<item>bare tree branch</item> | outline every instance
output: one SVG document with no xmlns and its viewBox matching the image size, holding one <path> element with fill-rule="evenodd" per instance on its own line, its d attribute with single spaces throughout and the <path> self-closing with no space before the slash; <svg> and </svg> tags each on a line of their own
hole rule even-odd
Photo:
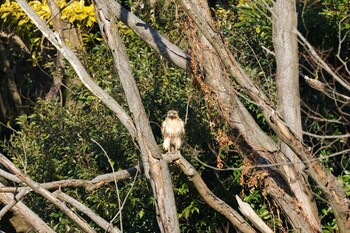
<svg viewBox="0 0 350 233">
<path fill-rule="evenodd" d="M 122 232 L 121 231 L 105 220 L 98 215 L 89 208 L 70 196 L 66 194 L 59 190 L 58 190 L 53 193 L 53 195 L 54 195 L 59 199 L 70 204 L 85 214 L 90 218 L 98 225 L 107 232 L 116 233 Z"/>
<path fill-rule="evenodd" d="M 6 205 L 6 206 L 1 209 L 0 214 L 0 219 L 15 205 L 28 193 L 30 192 L 30 189 L 28 188 L 24 188 L 26 189 L 22 189 L 16 196 L 14 196 L 13 200 Z"/>
<path fill-rule="evenodd" d="M 350 134 L 349 133 L 341 135 L 320 135 L 307 132 L 303 131 L 303 134 L 306 135 L 313 137 L 325 139 L 345 139 L 350 137 Z"/>
<path fill-rule="evenodd" d="M 244 88 L 252 99 L 260 106 L 269 126 L 279 137 L 283 141 L 291 148 L 302 161 L 306 161 L 314 158 L 314 156 L 299 139 L 288 126 L 272 106 L 264 94 L 252 81 L 240 66 L 233 56 L 228 50 L 222 41 L 220 36 L 198 12 L 194 6 L 186 0 L 177 0 L 195 23 L 203 34 L 213 46 L 220 57 L 222 62 L 230 73 L 240 85 L 240 86 Z M 318 161 L 310 162 L 308 169 L 305 170 L 310 177 L 315 181 L 326 195 L 328 200 L 332 206 L 340 228 L 344 230 L 350 227 L 350 201 L 346 197 L 344 189 L 339 180 L 330 173 L 326 171 L 322 165 Z"/>
<path fill-rule="evenodd" d="M 256 232 L 244 219 L 240 214 L 228 205 L 222 200 L 213 194 L 209 188 L 208 188 L 198 172 L 196 170 L 182 155 L 175 163 L 189 178 L 193 183 L 199 193 L 208 205 L 226 217 L 239 231 L 244 232 Z"/>
<path fill-rule="evenodd" d="M 339 93 L 332 89 L 324 83 L 317 79 L 313 79 L 308 77 L 307 75 L 303 75 L 304 78 L 307 84 L 314 89 L 319 91 L 322 93 L 335 101 L 339 101 L 345 104 L 349 102 L 350 102 L 350 97 L 347 96 Z M 338 97 L 342 99 L 334 98 L 337 97 Z"/>
<path fill-rule="evenodd" d="M 254 226 L 256 226 L 260 232 L 267 233 L 273 233 L 273 232 L 265 223 L 255 212 L 249 204 L 243 201 L 242 200 L 237 194 L 236 196 L 235 196 L 239 206 L 239 209 L 245 217 L 246 216 L 252 223 L 253 221 Z"/>
<path fill-rule="evenodd" d="M 127 10 L 116 1 L 108 1 L 108 13 L 117 18 L 136 33 L 138 37 L 145 41 L 149 46 L 159 53 L 165 58 L 179 67 L 183 69 L 187 69 L 188 61 L 190 59 L 189 55 L 179 48 L 168 41 L 165 37 L 160 34 L 153 28 L 149 25 Z"/>
<path fill-rule="evenodd" d="M 345 88 L 349 91 L 350 91 L 350 87 L 349 83 L 346 82 L 334 72 L 332 68 L 328 66 L 328 64 L 320 57 L 312 46 L 306 39 L 299 31 L 296 31 L 297 34 L 299 38 L 306 47 L 312 56 L 315 61 L 325 70 L 339 83 Z"/>
<path fill-rule="evenodd" d="M 131 118 L 119 104 L 110 96 L 94 82 L 81 63 L 79 59 L 73 52 L 65 43 L 63 39 L 59 35 L 52 32 L 48 27 L 44 21 L 40 19 L 40 18 L 28 4 L 25 0 L 16 0 L 18 4 L 43 34 L 64 56 L 69 62 L 72 66 L 81 80 L 88 89 L 95 95 L 108 107 L 115 113 L 118 118 L 127 129 L 133 139 L 136 137 L 136 129 Z"/>
<path fill-rule="evenodd" d="M 113 15 L 109 12 L 111 1 L 94 0 L 95 10 L 100 28 L 104 39 L 111 51 L 113 57 L 114 65 L 118 73 L 126 98 L 130 110 L 133 116 L 134 123 L 136 127 L 137 139 L 141 152 L 143 164 L 145 171 L 145 175 L 150 178 L 154 196 L 156 199 L 157 220 L 161 232 L 166 232 L 173 233 L 180 232 L 179 222 L 178 220 L 174 194 L 170 172 L 167 163 L 161 159 L 161 155 L 160 150 L 156 142 L 150 126 L 149 121 L 142 103 L 138 88 L 132 74 L 132 70 L 126 50 L 122 40 L 121 40 L 117 26 Z"/>
<path fill-rule="evenodd" d="M 91 180 L 78 180 L 74 179 L 66 180 L 62 180 L 45 183 L 41 183 L 40 186 L 48 190 L 54 190 L 56 189 L 70 187 L 70 188 L 79 187 L 85 188 L 89 192 L 94 190 L 106 184 L 117 181 L 123 180 L 128 178 L 133 177 L 137 174 L 142 173 L 142 165 L 137 165 L 137 166 L 126 169 L 112 173 L 104 174 L 98 176 Z M 25 187 L 0 187 L 0 192 L 18 192 L 22 190 L 27 188 Z M 0 169 L 0 175 L 7 179 L 8 175 L 15 176 Z M 13 179 L 11 180 L 17 183 L 21 183 L 22 181 L 16 177 L 18 179 Z M 4 173 L 7 176 L 3 176 Z"/>
<path fill-rule="evenodd" d="M 19 169 L 9 160 L 3 155 L 0 152 L 0 163 L 4 165 L 7 169 L 11 170 L 21 181 L 25 183 L 30 187 L 37 193 L 41 195 L 51 202 L 63 212 L 80 227 L 85 231 L 88 232 L 95 232 L 82 218 L 77 215 L 72 211 L 63 203 L 52 195 L 50 192 L 43 188 L 37 183 L 35 182 L 27 176 Z"/>
<path fill-rule="evenodd" d="M 8 180 L 9 180 L 16 183 L 21 183 L 22 181 L 16 176 L 5 171 L 1 169 L 0 170 L 0 176 L 1 176 L 7 179 Z"/>
<path fill-rule="evenodd" d="M 11 211 L 22 218 L 25 222 L 31 225 L 37 232 L 44 233 L 55 233 L 55 231 L 51 228 L 35 213 L 31 210 L 24 204 L 20 201 L 18 201 L 15 206 L 12 207 Z M 7 204 L 11 203 L 13 201 L 14 197 L 12 194 L 0 193 L 0 202 Z M 0 182 L 0 187 L 4 186 Z"/>
</svg>

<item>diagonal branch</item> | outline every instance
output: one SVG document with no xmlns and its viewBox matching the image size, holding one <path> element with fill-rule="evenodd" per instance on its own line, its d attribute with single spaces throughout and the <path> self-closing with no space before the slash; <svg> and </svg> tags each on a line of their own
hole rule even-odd
<svg viewBox="0 0 350 233">
<path fill-rule="evenodd" d="M 237 195 L 235 196 L 239 206 L 239 210 L 252 222 L 254 223 L 254 224 L 261 232 L 266 233 L 273 233 L 273 232 L 266 224 L 255 212 L 249 204 L 245 202 Z"/>
<path fill-rule="evenodd" d="M 216 50 L 222 61 L 231 74 L 235 77 L 237 81 L 259 105 L 263 110 L 264 115 L 269 125 L 286 144 L 288 144 L 302 161 L 309 161 L 314 157 L 310 152 L 294 134 L 272 106 L 270 105 L 268 100 L 261 90 L 251 82 L 250 78 L 245 73 L 238 63 L 228 51 L 223 44 L 220 36 L 198 13 L 194 12 L 190 4 L 186 0 L 179 1 L 190 16 L 200 28 L 202 32 L 212 44 Z M 327 195 L 332 204 L 333 208 L 340 211 L 339 216 L 348 216 L 349 203 L 346 198 L 343 187 L 333 175 L 326 172 L 319 162 L 310 163 L 310 170 L 306 170 L 309 174 L 322 188 Z M 134 31 L 139 30 L 138 34 L 151 36 L 151 34 L 146 27 L 141 29 L 134 26 L 127 21 L 122 21 Z M 149 43 L 148 41 L 144 39 L 145 43 Z M 143 35 L 139 37 L 143 40 Z"/>
<path fill-rule="evenodd" d="M 215 195 L 207 186 L 203 180 L 200 175 L 192 165 L 181 155 L 178 160 L 175 161 L 175 163 L 189 178 L 193 183 L 199 193 L 208 205 L 218 212 L 226 217 L 239 231 L 244 232 L 256 232 L 244 219 L 240 214 L 222 200 Z"/>
<path fill-rule="evenodd" d="M 46 224 L 39 216 L 26 206 L 23 202 L 19 201 L 16 204 L 11 210 L 15 215 L 20 216 L 21 216 L 21 220 L 24 221 L 32 226 L 37 232 L 41 232 L 54 233 L 55 231 Z M 13 201 L 13 197 L 14 198 L 12 194 L 0 193 L 0 202 L 4 204 L 8 204 Z M 4 187 L 3 186 L 0 182 L 0 187 Z"/>
<path fill-rule="evenodd" d="M 106 232 L 117 233 L 122 232 L 104 219 L 102 218 L 90 209 L 75 199 L 66 194 L 59 190 L 58 190 L 53 193 L 53 195 L 54 195 L 59 199 L 70 204 L 85 214 L 90 218 Z"/>
<path fill-rule="evenodd" d="M 70 218 L 72 220 L 82 229 L 86 232 L 95 232 L 82 218 L 77 215 L 71 210 L 63 203 L 52 195 L 50 192 L 43 188 L 37 183 L 27 176 L 19 169 L 9 160 L 3 155 L 0 152 L 0 163 L 4 165 L 7 169 L 11 170 L 21 181 L 25 183 L 37 193 L 41 195 L 45 198 L 51 202 Z"/>
<path fill-rule="evenodd" d="M 6 205 L 6 206 L 1 209 L 0 214 L 0 219 L 15 205 L 28 193 L 30 192 L 30 189 L 26 188 L 22 189 L 16 196 L 14 196 L 13 200 Z"/>
<path fill-rule="evenodd" d="M 46 24 L 34 11 L 27 3 L 25 0 L 16 0 L 18 4 L 43 34 L 63 55 L 69 62 L 76 72 L 83 84 L 95 95 L 108 107 L 115 113 L 118 118 L 127 129 L 132 138 L 135 138 L 136 130 L 132 120 L 123 108 L 110 96 L 101 88 L 95 83 L 82 64 L 79 59 L 70 48 L 66 45 L 64 41 L 59 35 L 52 32 Z"/>
<path fill-rule="evenodd" d="M 316 51 L 312 46 L 306 39 L 298 30 L 296 33 L 299 38 L 304 45 L 308 50 L 315 62 L 318 64 L 325 70 L 340 84 L 349 91 L 350 91 L 350 87 L 349 83 L 346 82 L 334 72 L 332 68 L 318 55 Z"/>
<path fill-rule="evenodd" d="M 123 7 L 116 1 L 108 1 L 107 16 L 112 18 L 112 16 L 116 18 L 121 21 L 136 33 L 136 35 L 146 42 L 149 46 L 159 53 L 165 58 L 179 67 L 186 70 L 190 56 L 182 50 L 172 43 L 167 39 L 156 31 L 156 30 Z"/>
<path fill-rule="evenodd" d="M 166 162 L 161 159 L 160 149 L 157 144 L 149 123 L 140 95 L 136 82 L 133 77 L 130 62 L 123 42 L 120 36 L 114 17 L 108 13 L 110 8 L 111 1 L 94 0 L 95 10 L 102 35 L 112 54 L 114 65 L 118 73 L 126 98 L 128 105 L 133 117 L 137 135 L 136 139 L 140 147 L 145 174 L 150 180 L 153 189 L 153 193 L 156 200 L 157 221 L 161 232 L 175 233 L 180 232 L 180 230 L 176 207 L 171 175 Z"/>
<path fill-rule="evenodd" d="M 306 161 L 311 160 L 314 156 L 288 126 L 282 118 L 276 111 L 269 102 L 263 91 L 258 88 L 240 66 L 226 47 L 221 39 L 220 34 L 216 32 L 198 11 L 196 11 L 196 7 L 192 6 L 187 0 L 177 0 L 201 31 L 215 49 L 222 62 L 229 72 L 239 84 L 242 87 L 246 90 L 248 94 L 261 108 L 265 118 L 269 125 L 282 141 L 288 145 L 295 153 L 301 161 Z M 344 229 L 350 226 L 350 202 L 346 197 L 344 189 L 339 180 L 325 169 L 318 161 L 315 161 L 307 164 L 308 168 L 305 170 L 309 176 L 313 179 L 326 195 L 328 200 L 333 208 L 338 224 Z"/>
</svg>

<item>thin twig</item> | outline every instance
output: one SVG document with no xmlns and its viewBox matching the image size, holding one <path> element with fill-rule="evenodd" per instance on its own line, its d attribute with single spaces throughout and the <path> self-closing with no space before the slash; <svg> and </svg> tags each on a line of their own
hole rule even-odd
<svg viewBox="0 0 350 233">
<path fill-rule="evenodd" d="M 112 218 L 111 223 L 114 221 L 120 212 L 119 218 L 120 222 L 120 230 L 123 231 L 123 226 L 122 213 L 121 211 L 123 207 L 121 204 L 120 194 L 119 191 L 118 184 L 114 176 L 114 181 L 116 189 L 117 195 L 117 197 L 119 209 L 118 213 Z M 108 154 L 104 149 L 98 142 L 93 139 L 90 139 L 100 147 L 104 154 L 107 158 L 111 168 L 113 172 L 114 174 L 115 172 L 112 160 L 110 158 L 108 155 Z"/>
<path fill-rule="evenodd" d="M 110 223 L 109 223 L 104 219 L 98 215 L 96 213 L 86 206 L 72 197 L 66 194 L 59 190 L 58 190 L 53 193 L 57 198 L 61 200 L 70 204 L 85 214 L 91 219 L 98 225 L 106 231 L 106 232 L 117 233 L 121 232 L 120 230 L 116 228 Z"/>
<path fill-rule="evenodd" d="M 228 168 L 221 168 L 221 169 L 207 164 L 202 161 L 195 156 L 193 158 L 204 166 L 212 169 L 218 171 L 237 171 L 250 169 L 259 168 L 266 168 L 279 166 L 290 165 L 298 164 L 302 163 L 306 164 L 311 163 L 318 160 L 319 161 L 323 160 L 323 159 L 335 157 L 341 155 L 347 154 L 349 156 L 348 152 L 350 152 L 350 149 L 347 149 L 342 151 L 320 157 L 302 161 L 298 162 L 283 162 L 267 164 L 263 164 L 248 166 L 236 168 L 232 167 Z"/>
</svg>

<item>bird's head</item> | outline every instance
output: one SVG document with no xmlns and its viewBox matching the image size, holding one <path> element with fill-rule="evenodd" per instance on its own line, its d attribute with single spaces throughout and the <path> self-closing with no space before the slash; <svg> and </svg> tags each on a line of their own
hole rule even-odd
<svg viewBox="0 0 350 233">
<path fill-rule="evenodd" d="M 180 116 L 178 116 L 178 112 L 175 110 L 170 110 L 169 112 L 168 110 L 167 116 L 168 118 L 172 119 L 176 119 Z"/>
</svg>

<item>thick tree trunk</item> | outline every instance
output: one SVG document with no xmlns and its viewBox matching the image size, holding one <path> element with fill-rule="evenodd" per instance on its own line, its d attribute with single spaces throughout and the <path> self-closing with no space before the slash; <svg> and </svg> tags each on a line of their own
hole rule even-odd
<svg viewBox="0 0 350 233">
<path fill-rule="evenodd" d="M 297 137 L 302 141 L 301 113 L 300 108 L 299 79 L 298 45 L 296 32 L 297 28 L 297 18 L 295 0 L 277 0 L 274 5 L 273 10 L 273 38 L 277 68 L 276 77 L 277 86 L 279 101 L 279 109 L 283 118 Z M 281 141 L 281 150 L 293 164 L 283 166 L 289 184 L 295 195 L 298 202 L 300 202 L 300 206 L 304 213 L 306 218 L 310 223 L 311 228 L 302 230 L 310 232 L 321 231 L 321 227 L 317 208 L 313 194 L 306 182 L 303 174 L 306 176 L 303 170 L 305 166 L 294 152 L 290 149 L 288 145 Z"/>
<path fill-rule="evenodd" d="M 116 68 L 124 91 L 129 108 L 133 116 L 134 123 L 136 127 L 137 141 L 140 148 L 146 176 L 150 178 L 154 196 L 156 200 L 157 219 L 161 232 L 168 233 L 176 233 L 180 231 L 174 194 L 172 186 L 172 181 L 169 169 L 167 164 L 162 158 L 159 147 L 156 142 L 150 126 L 148 118 L 141 100 L 137 85 L 132 75 L 132 71 L 127 53 L 119 34 L 114 16 L 109 13 L 110 6 L 108 2 L 100 0 L 94 0 L 95 9 L 102 34 L 111 51 L 113 57 L 115 68 Z"/>
<path fill-rule="evenodd" d="M 53 98 L 59 96 L 60 89 L 62 85 L 64 64 L 63 57 L 59 51 L 57 51 L 56 64 L 56 69 L 54 73 L 53 74 L 53 78 L 49 92 L 46 94 L 45 99 L 49 101 Z M 60 10 L 54 0 L 48 0 L 48 4 L 51 12 L 51 14 L 53 25 L 54 30 L 63 38 L 64 38 L 63 30 L 64 24 L 61 20 L 61 17 Z"/>
<path fill-rule="evenodd" d="M 207 85 L 207 89 L 211 91 L 217 101 L 217 105 L 232 131 L 231 137 L 238 147 L 242 150 L 244 154 L 250 154 L 247 159 L 252 159 L 257 155 L 262 157 L 271 162 L 286 162 L 285 155 L 279 153 L 277 145 L 262 131 L 238 98 L 229 79 L 225 77 L 221 66 L 221 62 L 214 49 L 207 39 L 199 31 L 197 39 L 195 35 L 188 35 L 192 40 L 192 52 L 199 65 L 205 70 L 204 85 Z M 293 194 L 288 186 L 283 187 L 283 183 L 279 182 L 279 188 L 277 185 L 279 178 L 287 176 L 283 171 L 280 177 L 274 176 L 275 180 L 271 177 L 267 177 L 265 183 L 266 189 L 290 218 L 295 229 L 311 229 L 307 219 L 303 212 L 300 212 L 299 203 L 293 199 Z M 197 0 L 192 2 L 193 6 L 197 6 L 197 11 L 202 13 L 208 23 L 212 22 L 209 8 L 206 1 Z M 284 197 L 282 200 L 279 191 L 285 193 Z"/>
<path fill-rule="evenodd" d="M 61 13 L 59 8 L 54 0 L 48 0 L 48 4 L 51 12 L 51 16 L 50 20 L 52 20 L 54 30 L 64 39 L 64 41 L 68 43 L 70 48 L 78 52 L 83 50 L 82 40 L 81 36 L 78 32 L 77 28 L 74 28 L 70 23 L 66 22 L 61 19 Z M 53 74 L 53 78 L 51 86 L 49 91 L 45 97 L 46 100 L 50 100 L 54 97 L 58 97 L 61 91 L 61 87 L 64 82 L 67 89 L 79 83 L 79 78 L 75 76 L 73 79 L 67 80 L 64 76 L 64 70 L 65 66 L 64 62 L 64 58 L 60 51 L 57 49 L 56 65 L 56 69 Z M 64 98 L 64 102 L 62 101 L 65 106 L 70 106 L 73 102 L 71 96 L 71 92 L 64 89 L 65 94 L 61 97 Z"/>
<path fill-rule="evenodd" d="M 186 0 L 177 0 L 181 4 L 183 8 L 193 20 L 203 34 L 214 48 L 228 72 L 232 75 L 243 90 L 259 105 L 266 120 L 270 127 L 284 143 L 286 143 L 301 160 L 306 161 L 313 161 L 308 163 L 309 167 L 305 171 L 316 183 L 318 186 L 325 194 L 334 211 L 340 231 L 343 232 L 350 228 L 350 211 L 349 204 L 350 202 L 346 196 L 343 186 L 337 178 L 332 174 L 326 171 L 319 161 L 315 160 L 315 157 L 302 142 L 293 132 L 288 126 L 272 105 L 264 93 L 248 76 L 225 45 L 220 36 L 213 28 L 203 17 L 192 3 Z"/>
<path fill-rule="evenodd" d="M 301 160 L 309 160 L 315 158 L 305 146 L 289 129 L 283 120 L 269 102 L 263 91 L 257 87 L 243 70 L 224 45 L 220 37 L 200 14 L 194 10 L 196 7 L 191 6 L 188 1 L 182 0 L 177 0 L 194 21 L 195 23 L 214 48 L 220 58 L 222 63 L 230 74 L 235 77 L 237 82 L 258 105 L 260 106 L 265 117 L 272 130 L 294 151 Z M 225 103 L 223 107 L 231 106 L 223 117 L 229 122 L 233 130 L 238 132 L 240 137 L 249 142 L 252 147 L 251 149 L 257 151 L 262 156 L 276 162 L 286 162 L 286 157 L 282 154 L 277 152 L 277 147 L 273 141 L 257 126 L 254 120 L 243 106 L 235 95 L 235 91 L 231 83 L 227 80 L 209 79 L 214 86 L 215 93 L 219 98 L 220 103 Z M 122 7 L 113 3 L 113 7 L 112 11 L 119 12 L 115 15 L 133 30 L 142 39 L 153 48 L 170 61 L 182 68 L 189 66 L 188 55 L 165 39 L 159 33 Z M 330 203 L 334 210 L 340 229 L 345 229 L 350 228 L 349 202 L 346 196 L 343 188 L 339 181 L 331 174 L 326 172 L 320 163 L 313 160 L 306 172 L 319 186 L 326 195 Z M 281 208 L 288 208 L 285 204 L 281 204 Z M 288 211 L 291 216 L 296 216 Z"/>
<path fill-rule="evenodd" d="M 223 43 L 219 34 L 214 31 L 212 26 L 197 12 L 192 10 L 197 8 L 190 5 L 188 1 L 184 0 L 178 0 L 194 21 L 203 35 L 211 46 L 210 50 L 214 51 L 228 71 L 242 88 L 261 108 L 266 119 L 270 126 L 275 132 L 294 152 L 298 156 L 300 160 L 310 160 L 315 158 L 302 143 L 300 139 L 288 126 L 269 102 L 262 90 L 258 88 L 243 70 Z M 162 183 L 162 179 L 167 175 L 161 175 L 163 170 L 168 174 L 168 169 L 159 163 L 157 159 L 152 157 L 159 155 L 157 149 L 153 150 L 154 146 L 152 137 L 149 142 L 143 140 L 148 137 L 148 128 L 143 111 L 139 112 L 135 109 L 131 109 L 134 115 L 134 121 L 140 120 L 144 123 L 135 126 L 132 120 L 121 107 L 93 82 L 75 55 L 71 52 L 60 38 L 55 36 L 23 0 L 16 0 L 25 11 L 34 21 L 47 38 L 58 48 L 71 63 L 76 70 L 79 76 L 85 85 L 109 107 L 114 111 L 133 137 L 138 139 L 140 143 L 146 143 L 146 146 L 141 148 L 145 161 L 150 161 L 154 167 L 150 168 L 151 173 L 155 171 L 151 176 L 155 180 L 155 185 L 169 184 L 169 179 L 165 178 L 166 182 Z M 207 85 L 211 84 L 211 89 L 218 99 L 218 104 L 223 111 L 223 116 L 227 121 L 239 137 L 252 153 L 256 153 L 268 160 L 274 162 L 285 161 L 284 155 L 278 152 L 278 148 L 268 136 L 261 131 L 235 94 L 235 91 L 228 78 L 214 75 L 218 79 L 205 79 Z M 346 232 L 350 227 L 349 201 L 346 197 L 343 187 L 340 183 L 332 174 L 327 172 L 318 161 L 311 161 L 306 171 L 323 191 L 333 208 L 341 232 Z M 161 41 L 159 43 L 159 34 L 152 30 L 145 24 L 137 24 L 138 32 L 142 34 L 142 29 L 149 38 L 154 38 L 153 42 L 158 43 L 163 46 L 162 55 L 169 59 L 169 55 L 177 56 L 176 61 L 182 62 L 182 65 L 186 63 L 186 58 L 178 56 Z M 289 216 L 298 218 L 303 217 L 303 212 L 297 207 L 294 211 L 291 207 L 291 212 L 287 211 L 285 206 L 295 206 L 296 204 L 281 201 L 280 204 L 285 211 Z M 308 223 L 302 223 L 295 228 L 301 228 L 303 224 L 307 225 Z M 161 187 L 156 187 L 157 190 L 164 191 Z M 166 205 L 167 201 L 164 201 L 161 205 Z M 126 23 L 128 20 L 128 14 L 126 14 Z M 291 194 L 286 191 L 286 195 Z M 300 221 L 295 221 L 297 225 Z M 151 145 L 150 149 L 147 145 Z M 283 201 L 290 199 L 286 198 Z"/>
</svg>

